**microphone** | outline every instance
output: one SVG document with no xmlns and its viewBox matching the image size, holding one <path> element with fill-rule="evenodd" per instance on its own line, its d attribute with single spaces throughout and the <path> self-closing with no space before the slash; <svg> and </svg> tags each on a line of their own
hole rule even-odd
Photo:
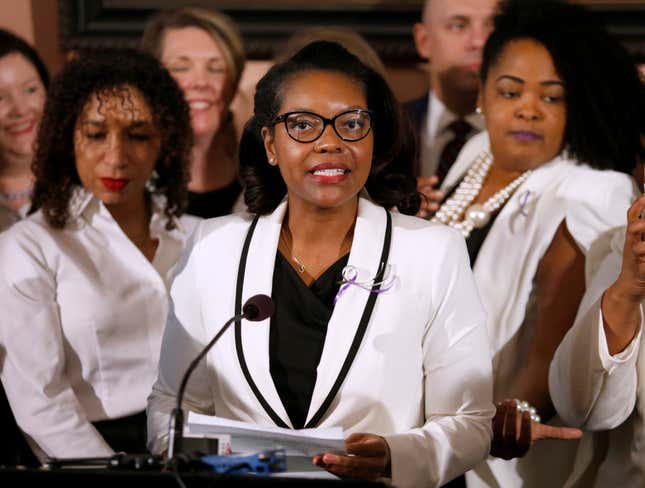
<svg viewBox="0 0 645 488">
<path fill-rule="evenodd" d="M 169 426 L 169 441 L 167 454 L 167 458 L 169 463 L 174 459 L 175 455 L 181 451 L 183 436 L 184 415 L 181 407 L 186 386 L 189 378 L 201 360 L 214 345 L 233 322 L 243 319 L 254 322 L 262 321 L 271 316 L 274 312 L 274 305 L 272 300 L 269 296 L 261 294 L 257 294 L 248 299 L 242 307 L 242 313 L 234 316 L 227 321 L 220 330 L 191 363 L 184 374 L 178 391 L 176 407 L 171 411 Z"/>
</svg>

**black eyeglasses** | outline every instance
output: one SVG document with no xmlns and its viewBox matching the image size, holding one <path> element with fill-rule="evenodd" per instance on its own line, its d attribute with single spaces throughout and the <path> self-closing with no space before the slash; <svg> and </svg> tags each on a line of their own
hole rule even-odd
<svg viewBox="0 0 645 488">
<path fill-rule="evenodd" d="M 273 125 L 284 122 L 287 133 L 293 140 L 303 143 L 309 143 L 314 141 L 321 137 L 327 125 L 331 125 L 339 138 L 345 141 L 352 142 L 358 141 L 366 137 L 369 133 L 371 129 L 371 112 L 363 109 L 353 109 L 341 113 L 330 119 L 311 112 L 288 112 L 279 116 L 274 119 Z"/>
</svg>

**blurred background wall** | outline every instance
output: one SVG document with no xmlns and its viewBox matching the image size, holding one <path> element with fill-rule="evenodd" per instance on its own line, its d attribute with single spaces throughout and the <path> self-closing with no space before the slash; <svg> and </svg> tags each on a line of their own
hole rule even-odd
<svg viewBox="0 0 645 488">
<path fill-rule="evenodd" d="M 51 72 L 55 74 L 62 64 L 66 54 L 62 49 L 61 17 L 64 13 L 74 9 L 80 4 L 91 10 L 91 6 L 101 5 L 104 11 L 124 12 L 121 17 L 114 17 L 125 24 L 131 22 L 127 13 L 130 5 L 145 5 L 151 8 L 169 2 L 162 0 L 139 0 L 132 2 L 117 0 L 33 0 L 1 0 L 0 13 L 0 27 L 6 28 L 15 32 L 31 42 L 42 56 Z M 609 23 L 614 25 L 615 34 L 626 36 L 627 42 L 643 56 L 645 52 L 645 0 L 573 0 L 583 2 L 605 11 Z M 396 94 L 402 102 L 419 96 L 427 89 L 427 77 L 425 73 L 425 64 L 418 59 L 396 60 L 396 48 L 394 54 L 385 59 L 389 79 Z M 240 86 L 240 94 L 235 104 L 243 111 L 250 108 L 250 102 L 255 84 L 272 62 L 266 59 L 249 59 Z M 346 5 L 353 4 L 363 7 L 368 4 L 379 6 L 379 0 L 325 0 L 327 9 L 335 3 Z M 404 5 L 411 6 L 414 12 L 420 11 L 423 0 L 400 0 L 396 2 L 382 0 L 381 5 Z M 194 0 L 180 3 L 218 6 L 223 2 Z M 310 5 L 308 0 L 293 0 L 282 4 L 303 5 Z M 405 25 L 405 35 L 410 31 L 410 43 L 412 23 L 417 19 L 415 12 L 415 17 L 411 18 L 409 28 Z M 121 32 L 119 25 L 115 25 L 113 30 L 108 32 Z M 248 0 L 239 0 L 239 5 L 248 5 Z M 634 10 L 629 15 L 625 15 L 625 8 Z M 234 6 L 237 2 L 227 1 L 223 3 Z M 110 18 L 107 22 L 118 23 L 115 19 Z M 84 12 L 86 16 L 95 14 Z M 70 29 L 68 20 L 66 29 Z M 344 14 L 338 17 L 344 19 Z"/>
</svg>

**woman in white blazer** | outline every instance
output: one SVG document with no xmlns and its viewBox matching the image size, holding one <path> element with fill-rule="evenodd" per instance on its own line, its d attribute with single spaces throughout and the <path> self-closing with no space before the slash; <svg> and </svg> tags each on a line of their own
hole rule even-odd
<svg viewBox="0 0 645 488">
<path fill-rule="evenodd" d="M 597 260 L 590 285 L 586 292 L 575 322 L 558 348 L 551 364 L 549 378 L 550 392 L 559 415 L 568 423 L 594 432 L 594 436 L 588 435 L 578 450 L 575 469 L 566 486 L 602 487 L 612 485 L 630 487 L 645 486 L 645 398 L 643 393 L 645 386 L 645 349 L 642 345 L 643 305 L 645 298 L 645 221 L 640 216 L 645 208 L 645 196 L 641 196 L 629 209 L 627 230 L 621 229 L 615 233 L 609 254 Z"/>
<path fill-rule="evenodd" d="M 116 451 L 145 452 L 145 406 L 154 379 L 168 305 L 168 292 L 173 268 L 179 258 L 194 220 L 181 217 L 186 199 L 187 159 L 190 149 L 190 125 L 187 104 L 171 76 L 151 57 L 129 49 L 80 58 L 67 65 L 52 85 L 38 137 L 38 149 L 34 165 L 36 180 L 33 204 L 37 211 L 0 235 L 0 301 L 3 310 L 0 319 L 0 376 L 16 420 L 39 458 L 110 456 Z"/>
<path fill-rule="evenodd" d="M 643 91 L 635 70 L 624 50 L 595 24 L 583 8 L 552 1 L 530 3 L 518 1 L 503 4 L 484 50 L 479 104 L 488 129 L 468 142 L 443 184 L 449 196 L 434 218 L 461 230 L 466 237 L 475 279 L 485 307 L 493 357 L 494 399 L 499 408 L 494 424 L 493 455 L 508 458 L 525 454 L 534 439 L 545 437 L 579 437 L 581 432 L 554 429 L 535 421 L 539 419 L 554 426 L 559 424 L 548 391 L 548 367 L 556 348 L 573 322 L 586 286 L 585 267 L 608 248 L 608 235 L 621 225 L 635 189 L 629 176 L 640 150 L 639 126 L 642 118 L 638 102 Z M 491 459 L 467 475 L 468 486 L 562 486 L 570 471 L 577 441 L 548 440 L 534 446 L 522 460 Z M 588 58 L 588 52 L 605 53 L 600 60 Z M 518 416 L 518 398 L 520 408 L 528 412 Z"/>
<path fill-rule="evenodd" d="M 187 386 L 183 406 L 188 410 L 261 424 L 294 428 L 342 426 L 349 434 L 346 455 L 322 453 L 313 461 L 336 475 L 370 479 L 390 476 L 397 487 L 438 486 L 465 471 L 484 458 L 489 448 L 492 412 L 489 354 L 482 312 L 472 279 L 462 238 L 450 229 L 386 210 L 396 205 L 401 212 L 414 214 L 420 204 L 413 180 L 387 173 L 387 164 L 396 157 L 400 141 L 399 108 L 383 78 L 335 43 L 318 42 L 308 45 L 287 62 L 273 66 L 257 86 L 254 117 L 247 125 L 241 145 L 241 161 L 250 215 L 237 215 L 205 221 L 198 229 L 178 271 L 171 292 L 172 305 L 164 337 L 158 378 L 149 401 L 149 447 L 156 453 L 167 448 L 168 419 L 185 368 L 246 298 L 259 293 L 271 295 L 277 310 L 271 319 L 255 325 L 237 324 L 235 332 L 224 335 L 198 367 Z"/>
</svg>

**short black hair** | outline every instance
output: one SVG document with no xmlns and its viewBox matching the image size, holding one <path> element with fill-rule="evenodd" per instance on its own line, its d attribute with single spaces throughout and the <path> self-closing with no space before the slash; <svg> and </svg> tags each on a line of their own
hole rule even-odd
<svg viewBox="0 0 645 488">
<path fill-rule="evenodd" d="M 166 201 L 167 228 L 173 228 L 173 218 L 183 214 L 187 201 L 188 161 L 192 144 L 192 133 L 189 110 L 181 90 L 175 81 L 153 56 L 131 49 L 106 49 L 80 53 L 78 58 L 68 63 L 53 81 L 49 91 L 38 133 L 36 153 L 32 168 L 36 179 L 31 211 L 41 208 L 48 223 L 54 228 L 63 228 L 69 216 L 68 206 L 74 186 L 81 184 L 76 167 L 74 153 L 74 130 L 78 118 L 93 94 L 113 94 L 123 98 L 123 87 L 133 87 L 139 91 L 150 108 L 154 123 L 161 135 L 160 154 L 155 166 L 156 176 L 153 193 L 165 195 Z"/>
<path fill-rule="evenodd" d="M 524 39 L 531 39 L 543 45 L 550 54 L 557 72 L 564 82 L 567 117 L 563 142 L 570 156 L 597 169 L 611 169 L 630 174 L 635 166 L 645 155 L 641 137 L 645 132 L 645 95 L 644 86 L 634 60 L 622 45 L 610 35 L 590 10 L 580 5 L 568 4 L 558 0 L 507 0 L 500 3 L 494 22 L 494 28 L 484 48 L 481 71 L 482 85 L 486 82 L 490 68 L 498 61 L 508 42 Z"/>
<path fill-rule="evenodd" d="M 46 88 L 49 84 L 49 75 L 44 63 L 33 47 L 29 45 L 26 41 L 9 31 L 4 29 L 0 29 L 0 58 L 13 53 L 18 53 L 25 57 L 34 67 L 38 73 L 42 83 Z"/>
<path fill-rule="evenodd" d="M 245 126 L 240 145 L 240 172 L 245 185 L 244 198 L 249 210 L 254 213 L 263 214 L 273 211 L 286 193 L 286 187 L 278 168 L 268 163 L 261 133 L 263 126 L 273 130 L 273 123 L 282 105 L 285 86 L 293 76 L 308 71 L 327 71 L 341 73 L 350 77 L 360 84 L 366 96 L 368 108 L 372 113 L 372 125 L 374 133 L 374 144 L 372 170 L 366 184 L 366 188 L 374 202 L 387 208 L 396 207 L 403 213 L 414 214 L 418 211 L 420 200 L 414 179 L 410 176 L 388 171 L 390 163 L 399 159 L 403 151 L 409 151 L 405 144 L 407 138 L 404 132 L 407 126 L 401 123 L 401 109 L 386 81 L 375 71 L 364 64 L 339 44 L 327 41 L 318 41 L 309 44 L 285 62 L 274 65 L 257 84 L 254 102 L 254 115 Z"/>
</svg>

